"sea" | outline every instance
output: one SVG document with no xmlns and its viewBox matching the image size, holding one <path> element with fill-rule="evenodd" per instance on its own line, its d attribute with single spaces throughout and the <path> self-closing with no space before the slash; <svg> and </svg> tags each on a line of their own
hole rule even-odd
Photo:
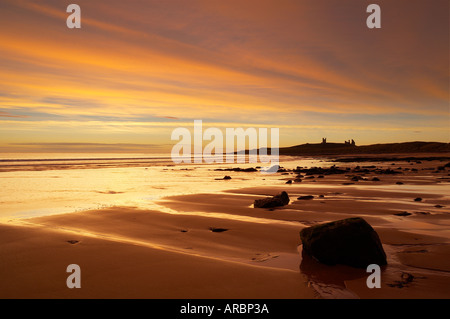
<svg viewBox="0 0 450 319">
<path fill-rule="evenodd" d="M 240 172 L 220 171 L 216 169 L 262 167 L 269 164 L 248 163 L 248 159 L 243 163 L 187 163 L 175 164 L 169 154 L 158 154 L 64 153 L 0 153 L 0 221 L 74 212 L 117 206 L 130 206 L 145 209 L 154 208 L 154 202 L 165 197 L 177 195 L 203 193 L 215 193 L 237 188 L 272 185 L 281 178 L 278 174 L 271 174 Z M 333 165 L 320 159 L 304 157 L 280 156 L 279 164 L 287 168 Z M 222 180 L 225 175 L 233 176 L 228 180 Z"/>
</svg>

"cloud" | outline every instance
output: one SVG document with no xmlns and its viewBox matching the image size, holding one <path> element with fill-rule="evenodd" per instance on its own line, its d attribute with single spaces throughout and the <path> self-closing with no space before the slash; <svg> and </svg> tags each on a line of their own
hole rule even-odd
<svg viewBox="0 0 450 319">
<path fill-rule="evenodd" d="M 17 115 L 11 114 L 7 112 L 3 111 L 0 111 L 0 117 L 4 117 L 17 118 L 25 118 L 29 116 L 23 115 Z"/>
<path fill-rule="evenodd" d="M 333 126 L 333 118 L 349 129 L 375 130 L 382 125 L 398 129 L 417 127 L 417 118 L 424 117 L 426 127 L 436 119 L 448 117 L 448 37 L 448 1 L 435 0 L 432 7 L 420 1 L 381 1 L 383 24 L 381 30 L 369 30 L 365 25 L 366 3 L 357 0 L 341 2 L 336 6 L 335 1 L 273 0 L 221 1 L 217 0 L 123 1 L 112 0 L 105 2 L 78 0 L 82 10 L 82 29 L 69 31 L 64 24 L 67 14 L 58 1 L 7 1 L 1 3 L 0 22 L 10 31 L 0 34 L 0 84 L 2 91 L 0 106 L 5 114 L 40 114 L 41 128 L 33 124 L 37 132 L 46 131 L 49 119 L 62 118 L 58 127 L 51 125 L 57 136 L 65 122 L 73 124 L 80 120 L 98 120 L 100 128 L 120 126 L 112 123 L 136 121 L 138 128 L 143 121 L 154 122 L 166 120 L 210 119 L 215 122 L 270 124 L 282 127 L 301 125 L 315 127 Z M 92 132 L 92 126 L 79 124 L 80 131 Z M 8 110 L 22 110 L 17 113 Z"/>
<path fill-rule="evenodd" d="M 54 152 L 58 153 L 62 152 L 79 153 L 89 153 L 102 152 L 115 153 L 113 152 L 122 153 L 154 153 L 164 151 L 167 149 L 167 145 L 163 144 L 147 144 L 125 143 L 9 143 L 6 147 L 2 147 L 9 151 L 14 150 L 19 151 L 38 152 L 42 153 L 49 152 Z"/>
</svg>

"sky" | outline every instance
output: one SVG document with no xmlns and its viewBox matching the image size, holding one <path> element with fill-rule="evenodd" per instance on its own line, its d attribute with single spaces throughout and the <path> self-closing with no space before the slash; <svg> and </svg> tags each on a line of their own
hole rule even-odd
<svg viewBox="0 0 450 319">
<path fill-rule="evenodd" d="M 171 132 L 178 127 L 193 129 L 193 120 L 202 120 L 204 128 L 280 128 L 280 147 L 306 143 L 320 143 L 323 137 L 332 142 L 354 139 L 358 145 L 414 141 L 450 142 L 449 75 L 449 0 L 399 0 L 316 0 L 157 0 L 95 0 L 52 1 L 2 0 L 0 4 L 0 152 L 84 152 L 164 152 L 172 148 Z M 375 2 L 381 7 L 381 29 L 368 29 L 366 6 Z M 66 7 L 74 2 L 81 7 L 81 29 L 68 29 Z"/>
</svg>

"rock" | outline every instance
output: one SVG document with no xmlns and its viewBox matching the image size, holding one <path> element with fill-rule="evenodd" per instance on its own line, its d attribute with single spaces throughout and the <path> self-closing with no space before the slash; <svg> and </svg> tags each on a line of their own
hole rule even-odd
<svg viewBox="0 0 450 319">
<path fill-rule="evenodd" d="M 399 216 L 408 216 L 413 214 L 406 212 L 401 212 L 399 213 L 394 213 L 394 215 Z"/>
<path fill-rule="evenodd" d="M 395 183 L 398 185 L 403 185 L 404 183 L 399 181 Z"/>
<path fill-rule="evenodd" d="M 256 169 L 252 167 L 243 169 L 238 167 L 237 168 L 233 168 L 219 169 L 215 169 L 215 171 L 226 171 L 243 172 L 257 172 L 257 169 Z"/>
<path fill-rule="evenodd" d="M 380 181 L 380 179 L 376 177 L 372 178 L 372 181 Z"/>
<path fill-rule="evenodd" d="M 292 184 L 292 180 L 288 180 L 285 184 Z"/>
<path fill-rule="evenodd" d="M 314 196 L 310 195 L 304 195 L 306 196 L 301 196 L 296 199 L 300 200 L 310 200 L 314 198 Z"/>
<path fill-rule="evenodd" d="M 278 165 L 274 165 L 269 168 L 264 170 L 265 173 L 276 173 L 280 170 L 280 166 Z"/>
<path fill-rule="evenodd" d="M 417 197 L 419 198 L 415 198 L 414 201 L 418 202 L 423 200 L 421 199 L 423 198 Z"/>
<path fill-rule="evenodd" d="M 401 172 L 395 171 L 388 168 L 389 169 L 383 170 L 384 169 L 377 170 L 377 173 L 380 174 L 401 174 Z"/>
<path fill-rule="evenodd" d="M 224 232 L 229 230 L 224 228 L 219 228 L 211 227 L 210 228 L 209 227 L 210 231 L 215 232 Z"/>
<path fill-rule="evenodd" d="M 333 166 L 329 168 L 316 167 L 308 168 L 298 167 L 292 171 L 296 173 L 304 173 L 307 175 L 325 175 L 338 174 L 342 174 L 346 172 L 346 170 L 340 169 L 337 167 L 333 165 Z"/>
<path fill-rule="evenodd" d="M 67 242 L 71 244 L 76 244 L 80 241 L 74 240 L 68 240 Z"/>
<path fill-rule="evenodd" d="M 224 176 L 223 180 L 224 179 L 225 180 L 229 180 L 232 178 L 229 176 Z"/>
<path fill-rule="evenodd" d="M 403 272 L 401 276 L 402 281 L 406 284 L 412 282 L 414 280 L 414 276 L 413 275 L 409 273 Z"/>
<path fill-rule="evenodd" d="M 414 276 L 411 274 L 404 272 L 402 272 L 401 276 L 401 280 L 396 280 L 392 283 L 387 283 L 387 285 L 391 287 L 402 288 L 406 286 L 414 280 Z"/>
<path fill-rule="evenodd" d="M 270 198 L 258 199 L 254 201 L 254 207 L 257 208 L 269 208 L 287 205 L 288 204 L 290 200 L 288 195 L 284 190 L 283 192 Z"/>
<path fill-rule="evenodd" d="M 377 233 L 363 218 L 355 217 L 336 221 L 313 226 L 304 229 L 300 232 L 300 236 L 303 246 L 303 251 L 320 262 L 329 265 L 341 264 L 359 268 L 365 268 L 370 264 L 387 265 L 386 256 Z"/>
</svg>

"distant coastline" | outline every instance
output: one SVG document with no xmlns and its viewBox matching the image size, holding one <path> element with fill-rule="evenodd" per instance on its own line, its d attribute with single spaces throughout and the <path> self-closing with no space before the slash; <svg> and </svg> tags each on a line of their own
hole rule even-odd
<svg viewBox="0 0 450 319">
<path fill-rule="evenodd" d="M 348 155 L 379 154 L 393 154 L 434 153 L 450 153 L 450 143 L 432 142 L 418 142 L 390 143 L 383 144 L 361 145 L 361 146 L 344 143 L 319 143 L 311 144 L 309 143 L 288 147 L 279 148 L 279 155 L 304 156 L 329 155 Z"/>
</svg>

